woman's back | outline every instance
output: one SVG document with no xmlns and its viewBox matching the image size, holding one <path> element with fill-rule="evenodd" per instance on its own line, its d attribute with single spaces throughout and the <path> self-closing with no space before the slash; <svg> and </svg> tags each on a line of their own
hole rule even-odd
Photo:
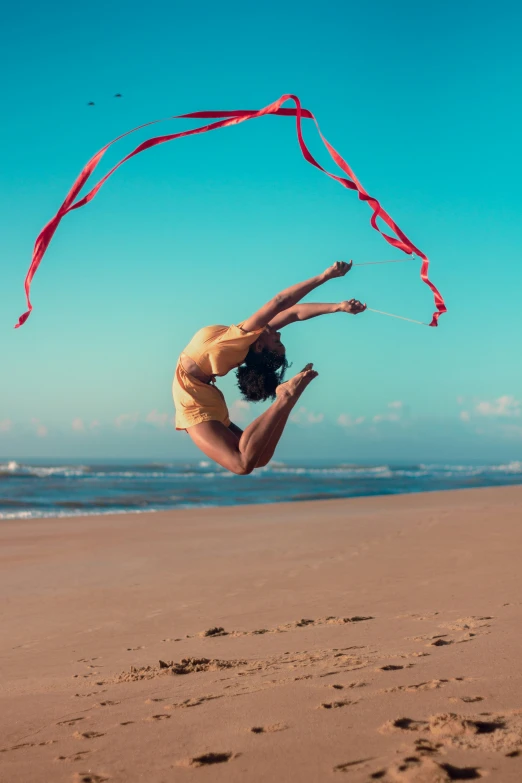
<svg viewBox="0 0 522 783">
<path fill-rule="evenodd" d="M 225 326 L 221 325 L 203 327 L 195 334 L 182 353 L 189 357 L 200 369 L 206 376 L 223 376 L 241 364 L 244 360 L 252 343 L 254 343 L 263 329 L 248 332 L 243 330 L 240 325 Z"/>
</svg>

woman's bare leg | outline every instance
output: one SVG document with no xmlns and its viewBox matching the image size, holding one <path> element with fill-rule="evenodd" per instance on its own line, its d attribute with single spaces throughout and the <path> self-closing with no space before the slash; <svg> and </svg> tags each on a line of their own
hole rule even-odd
<svg viewBox="0 0 522 783">
<path fill-rule="evenodd" d="M 258 468 L 266 466 L 273 456 L 276 448 L 281 437 L 291 411 L 288 411 L 285 417 L 282 417 L 278 422 L 270 438 L 267 443 L 263 452 L 256 466 Z M 302 371 L 304 373 L 313 369 L 313 363 L 308 363 Z"/>
<path fill-rule="evenodd" d="M 285 417 L 280 419 L 266 445 L 256 466 L 258 468 L 266 466 L 273 457 L 277 446 L 287 423 L 291 411 L 288 411 Z"/>
<path fill-rule="evenodd" d="M 273 456 L 289 417 L 291 410 L 289 410 L 286 415 L 279 420 L 266 444 L 264 449 L 255 467 L 260 468 L 265 466 L 269 463 Z M 309 363 L 305 367 L 302 372 L 305 372 L 313 369 L 313 364 Z"/>
<path fill-rule="evenodd" d="M 264 449 L 255 467 L 260 468 L 265 466 L 269 463 L 273 456 L 276 448 L 281 437 L 291 411 L 279 420 L 266 444 Z M 236 425 L 231 423 L 228 428 L 238 437 L 238 442 L 244 431 Z"/>
<path fill-rule="evenodd" d="M 269 443 L 275 449 L 291 411 L 306 387 L 318 375 L 314 370 L 307 369 L 290 380 L 280 385 L 276 391 L 276 400 L 267 410 L 246 428 L 239 439 L 235 433 L 219 421 L 210 421 L 195 425 L 187 430 L 193 441 L 204 454 L 232 472 L 242 475 L 252 473 Z"/>
</svg>

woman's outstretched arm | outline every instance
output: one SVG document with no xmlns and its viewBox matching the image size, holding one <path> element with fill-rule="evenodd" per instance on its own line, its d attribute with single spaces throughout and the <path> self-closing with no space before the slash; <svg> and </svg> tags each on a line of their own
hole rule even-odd
<svg viewBox="0 0 522 783">
<path fill-rule="evenodd" d="M 269 322 L 269 326 L 275 330 L 279 330 L 291 323 L 310 319 L 322 315 L 340 312 L 348 313 L 356 315 L 362 312 L 366 309 L 366 305 L 357 300 L 354 299 L 337 303 L 317 303 L 297 304 L 278 314 Z"/>
<path fill-rule="evenodd" d="M 282 291 L 249 318 L 243 322 L 242 327 L 245 331 L 253 331 L 267 326 L 276 315 L 292 307 L 314 289 L 334 278 L 345 276 L 352 266 L 352 262 L 337 261 L 322 273 L 308 280 L 296 284 Z"/>
</svg>

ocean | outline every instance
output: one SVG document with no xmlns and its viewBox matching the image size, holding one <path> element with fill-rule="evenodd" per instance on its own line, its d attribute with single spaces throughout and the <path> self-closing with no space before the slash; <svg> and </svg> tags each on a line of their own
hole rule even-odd
<svg viewBox="0 0 522 783">
<path fill-rule="evenodd" d="M 205 460 L 172 462 L 166 461 L 72 461 L 55 462 L 35 460 L 25 461 L 0 461 L 0 519 L 51 517 L 71 517 L 88 514 L 135 513 L 169 509 L 283 502 L 380 495 L 390 495 L 452 489 L 522 484 L 522 461 L 490 465 L 408 464 L 359 465 L 319 462 L 273 462 L 249 476 L 236 476 Z"/>
</svg>

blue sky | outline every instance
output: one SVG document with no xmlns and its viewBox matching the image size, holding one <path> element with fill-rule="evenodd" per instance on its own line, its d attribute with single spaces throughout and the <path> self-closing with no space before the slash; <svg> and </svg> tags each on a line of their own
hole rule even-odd
<svg viewBox="0 0 522 783">
<path fill-rule="evenodd" d="M 369 192 L 375 195 L 432 262 L 432 276 L 450 308 L 437 331 L 367 313 L 357 318 L 339 315 L 290 326 L 283 335 L 295 370 L 312 360 L 319 372 L 283 438 L 279 457 L 517 460 L 522 453 L 522 371 L 520 361 L 522 259 L 519 133 L 522 60 L 519 51 L 520 5 L 511 3 L 324 2 L 313 8 L 296 2 L 261 3 L 131 3 L 90 2 L 89 9 L 67 3 L 10 5 L 4 16 L 0 58 L 10 80 L 3 85 L 0 188 L 0 313 L 2 381 L 0 388 L 0 457 L 121 456 L 181 458 L 196 455 L 187 435 L 173 432 L 170 385 L 177 356 L 196 330 L 206 324 L 239 322 L 282 288 L 317 273 L 337 259 L 364 261 L 398 257 L 369 225 L 369 208 L 301 159 L 292 119 L 269 118 L 159 147 L 126 163 L 88 206 L 65 218 L 32 285 L 33 315 L 21 330 L 11 328 L 24 308 L 23 281 L 36 235 L 57 209 L 85 161 L 111 138 L 145 121 L 194 110 L 262 107 L 286 92 L 295 92 L 317 117 L 327 138 L 345 157 Z M 430 292 L 419 280 L 416 263 L 361 268 L 313 293 L 312 301 L 338 301 L 355 296 L 378 308 L 426 321 L 433 310 Z M 262 408 L 238 406 L 232 377 L 221 383 L 238 423 L 245 423 Z M 100 167 L 102 173 L 149 134 L 143 132 L 113 148 Z M 328 164 L 309 122 L 307 141 L 323 163 Z M 161 125 L 162 134 L 183 128 L 178 120 Z"/>
</svg>

